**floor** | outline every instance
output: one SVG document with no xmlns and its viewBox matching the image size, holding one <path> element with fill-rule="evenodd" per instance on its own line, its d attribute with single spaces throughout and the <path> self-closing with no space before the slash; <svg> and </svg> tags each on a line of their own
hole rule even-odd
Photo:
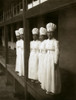
<svg viewBox="0 0 76 100">
<path fill-rule="evenodd" d="M 17 100 L 19 99 L 14 96 L 14 91 L 11 85 L 6 85 L 6 75 L 4 73 L 0 73 L 0 100 Z"/>
</svg>

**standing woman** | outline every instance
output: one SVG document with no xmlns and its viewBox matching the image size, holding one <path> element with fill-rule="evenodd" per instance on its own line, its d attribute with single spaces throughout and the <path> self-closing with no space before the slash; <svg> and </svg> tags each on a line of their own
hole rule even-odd
<svg viewBox="0 0 76 100">
<path fill-rule="evenodd" d="M 15 32 L 17 40 L 16 43 L 16 64 L 15 71 L 19 74 L 21 70 L 20 69 L 21 64 L 20 63 L 21 59 L 20 52 L 21 52 L 20 45 L 20 35 L 19 30 L 16 30 Z"/>
<path fill-rule="evenodd" d="M 32 31 L 33 37 L 33 41 L 30 42 L 30 53 L 28 65 L 29 69 L 28 67 L 28 78 L 31 79 L 32 82 L 36 82 L 38 79 L 38 61 L 39 47 L 39 43 L 40 43 L 38 39 L 38 28 L 33 28 Z"/>
<path fill-rule="evenodd" d="M 44 64 L 45 52 L 46 54 L 45 48 L 44 41 L 46 37 L 46 29 L 43 27 L 41 27 L 39 31 L 40 34 L 39 37 L 41 41 L 40 45 L 39 46 L 39 59 L 38 72 L 38 80 L 41 84 L 42 83 L 43 73 L 44 68 Z"/>
<path fill-rule="evenodd" d="M 20 51 L 21 58 L 21 62 L 20 60 L 21 66 L 21 71 L 20 76 L 24 76 L 24 37 L 23 32 L 24 34 L 24 29 L 22 28 L 19 29 L 20 37 L 20 43 L 21 53 Z"/>
<path fill-rule="evenodd" d="M 53 23 L 48 23 L 46 26 L 47 30 L 47 34 L 48 38 L 45 43 L 45 48 L 47 52 L 45 57 L 44 64 L 45 65 L 44 68 L 45 66 L 44 71 L 44 89 L 45 89 L 47 94 L 51 92 L 52 94 L 56 94 L 60 93 L 61 87 L 60 77 L 59 70 L 58 62 L 59 58 L 59 42 L 53 37 L 55 29 L 56 29 L 56 25 Z"/>
</svg>

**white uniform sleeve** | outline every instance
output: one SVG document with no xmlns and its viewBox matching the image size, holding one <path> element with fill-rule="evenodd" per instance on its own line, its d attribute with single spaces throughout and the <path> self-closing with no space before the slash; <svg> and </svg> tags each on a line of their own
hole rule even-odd
<svg viewBox="0 0 76 100">
<path fill-rule="evenodd" d="M 55 55 L 54 59 L 55 57 L 55 62 L 53 63 L 57 64 L 58 63 L 59 55 L 59 42 L 57 41 L 55 41 Z"/>
</svg>

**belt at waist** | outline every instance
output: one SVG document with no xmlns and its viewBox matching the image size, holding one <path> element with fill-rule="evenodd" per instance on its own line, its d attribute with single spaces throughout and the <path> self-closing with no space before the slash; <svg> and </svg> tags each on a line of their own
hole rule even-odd
<svg viewBox="0 0 76 100">
<path fill-rule="evenodd" d="M 42 53 L 46 53 L 46 50 L 41 50 L 38 52 Z"/>
<path fill-rule="evenodd" d="M 48 53 L 50 53 L 56 51 L 54 49 L 50 49 L 50 50 L 45 51 Z"/>
</svg>

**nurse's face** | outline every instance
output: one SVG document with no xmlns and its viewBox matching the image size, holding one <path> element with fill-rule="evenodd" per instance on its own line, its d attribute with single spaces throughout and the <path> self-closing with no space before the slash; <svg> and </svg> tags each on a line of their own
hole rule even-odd
<svg viewBox="0 0 76 100">
<path fill-rule="evenodd" d="M 53 38 L 53 34 L 54 34 L 52 30 L 51 32 L 47 32 L 47 35 L 49 39 L 52 39 Z"/>
<path fill-rule="evenodd" d="M 39 38 L 40 41 L 43 41 L 45 39 L 45 35 L 40 35 Z"/>
<path fill-rule="evenodd" d="M 33 40 L 37 40 L 38 39 L 38 35 L 36 34 L 33 35 Z"/>
<path fill-rule="evenodd" d="M 20 38 L 20 36 L 15 37 L 17 38 L 18 41 Z"/>
<path fill-rule="evenodd" d="M 24 39 L 24 35 L 22 33 L 20 36 L 21 39 Z"/>
</svg>

